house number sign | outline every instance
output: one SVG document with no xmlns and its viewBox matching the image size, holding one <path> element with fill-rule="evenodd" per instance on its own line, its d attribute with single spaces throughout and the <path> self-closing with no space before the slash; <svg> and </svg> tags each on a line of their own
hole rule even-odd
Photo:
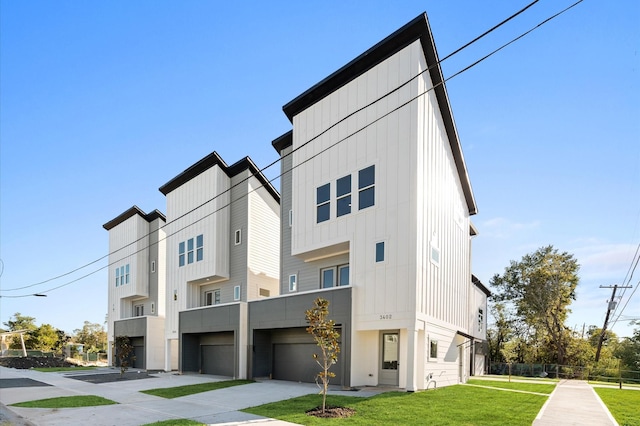
<svg viewBox="0 0 640 426">
<path fill-rule="evenodd" d="M 381 320 L 388 320 L 392 319 L 392 314 L 382 314 L 384 315 L 380 315 L 379 318 Z"/>
</svg>

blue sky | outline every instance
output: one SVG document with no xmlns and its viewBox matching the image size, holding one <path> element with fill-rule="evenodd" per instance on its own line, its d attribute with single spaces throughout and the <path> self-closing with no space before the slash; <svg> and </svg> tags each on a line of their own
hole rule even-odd
<svg viewBox="0 0 640 426">
<path fill-rule="evenodd" d="M 5 291 L 50 279 L 107 255 L 109 234 L 101 226 L 134 204 L 146 211 L 165 210 L 165 199 L 157 188 L 215 149 L 230 164 L 248 155 L 262 168 L 278 158 L 270 142 L 292 127 L 281 110 L 283 105 L 424 11 L 428 14 L 440 58 L 451 52 L 526 5 L 527 1 L 354 1 L 262 2 L 168 1 L 56 2 L 0 1 L 0 257 L 5 265 L 0 281 L 3 296 L 45 292 L 107 265 L 104 259 L 83 270 L 45 284 L 18 291 Z M 569 326 L 602 325 L 610 290 L 598 286 L 622 284 L 640 240 L 640 3 L 635 1 L 602 2 L 587 0 L 446 84 L 479 210 L 472 219 L 480 233 L 473 241 L 473 271 L 485 284 L 512 261 L 547 244 L 574 254 L 583 268 Z M 48 297 L 0 298 L 0 323 L 18 311 L 71 333 L 87 321 L 103 323 L 107 308 L 107 271 L 103 269 L 76 282 L 48 292 Z M 442 64 L 445 77 L 453 74 L 572 3 L 568 1 L 542 0 L 522 15 Z M 622 318 L 640 317 L 640 291 L 628 302 Z M 631 330 L 623 320 L 616 323 L 613 331 L 626 336 Z M 269 178 L 278 175 L 277 165 L 264 172 Z M 630 289 L 621 301 L 624 306 L 632 293 Z M 640 268 L 630 284 L 637 286 Z"/>
</svg>

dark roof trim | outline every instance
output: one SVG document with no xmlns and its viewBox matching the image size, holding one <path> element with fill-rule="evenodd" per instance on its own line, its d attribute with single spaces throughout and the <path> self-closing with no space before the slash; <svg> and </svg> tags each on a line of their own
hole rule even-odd
<svg viewBox="0 0 640 426">
<path fill-rule="evenodd" d="M 472 275 L 472 283 L 479 289 L 488 297 L 490 297 L 491 293 L 489 289 L 485 286 L 482 283 L 475 275 Z"/>
<path fill-rule="evenodd" d="M 272 143 L 272 145 L 279 155 L 281 154 L 282 150 L 292 145 L 293 141 L 292 134 L 292 130 L 291 130 L 286 133 L 275 139 Z"/>
<path fill-rule="evenodd" d="M 160 192 L 166 195 L 202 173 L 218 164 L 224 170 L 228 169 L 227 165 L 221 157 L 214 151 L 185 170 L 177 176 L 159 188 Z"/>
<path fill-rule="evenodd" d="M 432 83 L 436 87 L 434 91 L 437 99 L 454 158 L 456 166 L 462 185 L 469 212 L 472 216 L 477 213 L 477 208 L 463 156 L 445 85 L 440 65 L 432 66 L 438 63 L 438 57 L 426 13 L 423 13 L 401 28 L 344 66 L 288 103 L 283 106 L 283 110 L 292 123 L 293 117 L 356 78 L 417 40 L 420 39 L 423 50 L 429 67 L 434 66 L 429 70 Z"/>
<path fill-rule="evenodd" d="M 148 214 L 147 214 L 142 210 L 138 207 L 134 205 L 130 208 L 115 218 L 108 222 L 103 225 L 103 228 L 107 230 L 111 230 L 111 229 L 137 214 L 143 218 L 149 223 L 157 219 L 159 219 L 166 222 L 166 216 L 157 209 Z"/>
<path fill-rule="evenodd" d="M 159 188 L 160 192 L 166 195 L 209 169 L 217 165 L 227 176 L 232 177 L 240 173 L 245 170 L 249 170 L 261 183 L 264 187 L 277 202 L 280 202 L 280 196 L 278 192 L 248 156 L 229 166 L 215 151 L 194 164 L 177 176 Z"/>
<path fill-rule="evenodd" d="M 466 333 L 459 330 L 458 329 L 457 334 L 462 336 L 472 341 L 477 340 L 482 340 L 480 339 L 479 339 Z M 463 345 L 465 343 L 467 342 L 463 342 Z M 461 344 L 457 346 L 461 346 L 462 344 Z"/>
</svg>

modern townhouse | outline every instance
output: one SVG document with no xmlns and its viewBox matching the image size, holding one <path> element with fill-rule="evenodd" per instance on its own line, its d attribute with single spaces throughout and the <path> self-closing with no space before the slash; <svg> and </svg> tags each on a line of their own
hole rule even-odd
<svg viewBox="0 0 640 426">
<path fill-rule="evenodd" d="M 135 356 L 134 367 L 156 370 L 164 369 L 165 363 L 164 354 L 165 304 L 165 233 L 163 229 L 166 220 L 164 215 L 157 210 L 147 214 L 135 205 L 102 226 L 109 232 L 108 313 L 107 312 L 109 350 L 108 355 L 110 365 L 114 363 L 114 342 L 116 336 L 128 336 L 131 340 Z"/>
<path fill-rule="evenodd" d="M 272 142 L 281 159 L 281 212 L 280 297 L 249 303 L 250 376 L 312 382 L 318 368 L 311 355 L 317 348 L 305 330 L 304 312 L 317 296 L 330 300 L 330 315 L 340 327 L 342 349 L 338 363 L 333 367 L 337 377 L 333 382 L 344 387 L 390 385 L 411 391 L 464 382 L 470 374 L 483 372 L 487 290 L 471 274 L 471 237 L 477 233 L 469 220 L 477 209 L 427 17 L 424 13 L 283 107 L 294 129 Z"/>
<path fill-rule="evenodd" d="M 279 259 L 280 196 L 248 156 L 229 167 L 217 153 L 213 152 L 162 186 L 160 190 L 166 197 L 167 207 L 166 244 L 167 290 L 165 335 L 165 371 L 177 369 L 183 372 L 197 372 L 246 378 L 247 350 L 247 301 L 279 295 L 278 271 Z"/>
</svg>

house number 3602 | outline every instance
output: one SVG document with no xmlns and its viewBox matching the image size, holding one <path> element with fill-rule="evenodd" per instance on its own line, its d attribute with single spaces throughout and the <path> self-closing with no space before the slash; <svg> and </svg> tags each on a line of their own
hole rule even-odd
<svg viewBox="0 0 640 426">
<path fill-rule="evenodd" d="M 380 315 L 380 320 L 387 320 L 392 319 L 392 315 L 390 314 L 383 314 L 385 315 Z"/>
</svg>

